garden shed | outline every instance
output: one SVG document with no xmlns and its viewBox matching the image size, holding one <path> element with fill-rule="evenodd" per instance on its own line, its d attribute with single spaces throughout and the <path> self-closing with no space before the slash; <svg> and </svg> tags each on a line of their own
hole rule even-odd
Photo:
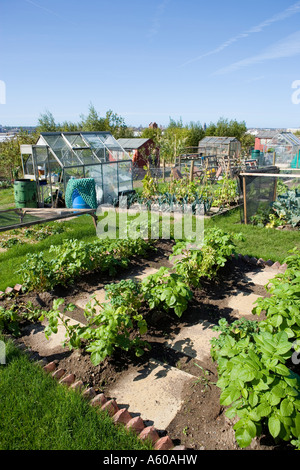
<svg viewBox="0 0 300 470">
<path fill-rule="evenodd" d="M 221 156 L 228 156 L 233 158 L 239 155 L 241 150 L 241 146 L 240 142 L 237 138 L 233 137 L 225 137 L 207 136 L 200 141 L 198 147 L 198 152 L 204 156 L 211 156 L 213 155 L 218 157 Z"/>
<path fill-rule="evenodd" d="M 106 203 L 112 203 L 123 191 L 129 191 L 133 189 L 132 168 L 132 159 L 110 132 L 48 132 L 41 133 L 36 145 L 21 145 L 21 155 L 24 179 L 36 180 L 39 206 L 43 207 L 45 199 L 59 190 L 65 194 L 67 185 L 70 179 L 94 179 L 95 184 L 97 204 Z"/>
<path fill-rule="evenodd" d="M 152 139 L 148 138 L 121 138 L 117 140 L 121 146 L 126 150 L 132 159 L 134 165 L 140 168 L 142 168 L 149 163 L 152 165 L 157 166 L 159 163 L 159 148 L 156 147 Z"/>
</svg>

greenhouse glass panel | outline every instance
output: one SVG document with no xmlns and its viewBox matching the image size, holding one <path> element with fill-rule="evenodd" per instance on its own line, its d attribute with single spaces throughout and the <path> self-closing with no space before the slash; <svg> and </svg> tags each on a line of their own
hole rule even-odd
<svg viewBox="0 0 300 470">
<path fill-rule="evenodd" d="M 90 165 L 85 167 L 85 177 L 88 178 L 92 178 L 95 180 L 95 184 L 96 194 L 97 204 L 99 205 L 104 202 L 103 199 L 103 182 L 102 165 L 97 164 L 99 165 Z"/>
<path fill-rule="evenodd" d="M 127 162 L 123 161 L 125 162 L 119 162 L 118 165 L 119 188 L 119 192 L 127 191 L 133 189 L 132 167 L 132 166 L 131 162 Z"/>
<path fill-rule="evenodd" d="M 102 134 L 90 133 L 82 133 L 83 137 L 88 143 L 100 161 L 103 162 L 108 161 L 108 153 L 105 146 L 103 141 L 105 140 L 104 138 L 100 138 Z"/>
<path fill-rule="evenodd" d="M 68 145 L 64 139 L 61 134 L 57 135 L 53 135 L 43 134 L 44 138 L 52 150 L 60 161 L 64 167 L 68 167 L 78 165 L 82 163 L 82 162 L 76 155 Z"/>
<path fill-rule="evenodd" d="M 103 201 L 105 203 L 113 204 L 114 200 L 118 197 L 118 163 L 106 163 L 102 165 L 103 173 L 103 190 L 104 194 Z"/>
</svg>

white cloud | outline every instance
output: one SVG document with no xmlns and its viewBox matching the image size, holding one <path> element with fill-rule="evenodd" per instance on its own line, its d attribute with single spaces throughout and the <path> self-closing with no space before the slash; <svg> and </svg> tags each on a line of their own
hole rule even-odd
<svg viewBox="0 0 300 470">
<path fill-rule="evenodd" d="M 262 32 L 266 28 L 273 24 L 284 20 L 300 12 L 300 0 L 290 7 L 283 11 L 275 15 L 255 26 L 246 31 L 235 36 L 229 39 L 216 48 L 201 55 L 189 60 L 181 65 L 184 66 L 189 64 L 200 60 L 204 58 L 218 53 L 222 51 L 231 45 L 237 42 L 241 39 L 248 37 L 253 34 Z"/>
<path fill-rule="evenodd" d="M 152 21 L 152 24 L 148 32 L 148 36 L 151 40 L 155 35 L 157 35 L 160 29 L 161 25 L 161 20 L 166 7 L 170 0 L 164 0 L 157 6 L 155 15 Z"/>
<path fill-rule="evenodd" d="M 300 31 L 292 34 L 280 41 L 271 46 L 260 53 L 254 56 L 239 61 L 221 69 L 214 73 L 214 75 L 220 75 L 236 71 L 242 68 L 262 63 L 269 60 L 275 60 L 285 58 L 293 57 L 300 54 Z"/>
</svg>

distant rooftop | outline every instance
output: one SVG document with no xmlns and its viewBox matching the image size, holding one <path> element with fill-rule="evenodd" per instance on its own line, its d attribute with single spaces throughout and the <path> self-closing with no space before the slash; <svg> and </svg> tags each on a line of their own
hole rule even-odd
<svg viewBox="0 0 300 470">
<path fill-rule="evenodd" d="M 118 142 L 124 150 L 129 149 L 137 149 L 139 148 L 146 143 L 146 142 L 151 139 L 145 138 L 120 138 L 119 137 Z"/>
</svg>

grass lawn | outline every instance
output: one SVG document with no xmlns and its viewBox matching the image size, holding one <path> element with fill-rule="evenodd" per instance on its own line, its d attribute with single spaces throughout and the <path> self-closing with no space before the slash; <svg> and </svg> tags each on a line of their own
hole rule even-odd
<svg viewBox="0 0 300 470">
<path fill-rule="evenodd" d="M 142 450 L 151 449 L 149 442 L 144 443 L 132 432 L 127 431 L 124 426 L 115 426 L 109 416 L 93 407 L 84 399 L 80 393 L 69 389 L 59 384 L 50 376 L 46 374 L 38 364 L 29 361 L 26 356 L 14 347 L 9 341 L 6 345 L 6 365 L 0 364 L 0 394 L 1 398 L 0 415 L 0 450 Z"/>
<path fill-rule="evenodd" d="M 269 259 L 282 263 L 288 254 L 288 251 L 296 247 L 300 248 L 300 231 L 284 231 L 273 229 L 260 228 L 252 225 L 245 225 L 240 223 L 240 215 L 238 208 L 223 215 L 217 216 L 205 221 L 205 228 L 207 228 L 215 226 L 229 232 L 242 233 L 246 241 L 237 243 L 237 251 L 244 255 L 253 256 L 258 258 L 262 258 L 266 261 Z"/>
<path fill-rule="evenodd" d="M 2 209 L 11 208 L 15 207 L 14 193 L 14 189 L 12 188 L 6 188 L 4 189 L 0 189 L 0 210 Z"/>
</svg>

